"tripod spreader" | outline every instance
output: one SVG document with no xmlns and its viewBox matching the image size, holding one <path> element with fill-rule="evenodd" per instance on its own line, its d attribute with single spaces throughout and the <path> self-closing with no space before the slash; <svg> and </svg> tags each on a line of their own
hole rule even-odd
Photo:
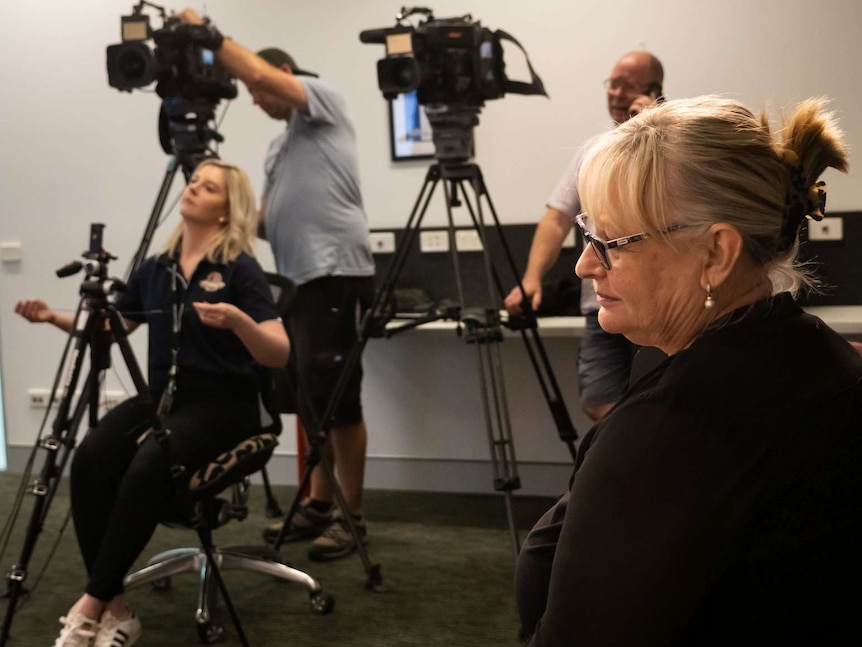
<svg viewBox="0 0 862 647">
<path fill-rule="evenodd" d="M 466 342 L 474 343 L 503 342 L 503 337 L 499 314 L 496 310 L 490 309 L 481 310 L 473 309 L 465 309 L 460 321 L 465 324 L 467 331 Z"/>
</svg>

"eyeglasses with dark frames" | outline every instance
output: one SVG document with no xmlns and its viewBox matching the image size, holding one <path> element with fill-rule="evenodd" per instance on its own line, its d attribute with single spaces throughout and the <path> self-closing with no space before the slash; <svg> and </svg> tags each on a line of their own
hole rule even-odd
<svg viewBox="0 0 862 647">
<path fill-rule="evenodd" d="M 645 95 L 649 94 L 650 86 L 643 88 L 633 86 L 619 79 L 608 78 L 603 81 L 603 86 L 607 92 L 613 92 L 620 91 L 622 95 L 627 96 Z"/>
<path fill-rule="evenodd" d="M 650 237 L 650 233 L 644 232 L 610 240 L 605 240 L 597 236 L 590 231 L 589 218 L 586 214 L 578 214 L 575 219 L 576 222 L 586 243 L 590 244 L 600 263 L 605 270 L 611 270 L 611 263 L 609 250 L 613 249 L 644 240 Z M 665 234 L 685 228 L 689 225 L 676 224 L 662 229 L 657 232 L 659 234 Z"/>
</svg>

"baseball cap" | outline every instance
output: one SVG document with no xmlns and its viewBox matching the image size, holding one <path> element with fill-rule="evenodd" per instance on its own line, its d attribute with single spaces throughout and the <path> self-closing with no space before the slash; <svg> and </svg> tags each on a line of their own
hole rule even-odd
<svg viewBox="0 0 862 647">
<path fill-rule="evenodd" d="M 272 65 L 279 68 L 286 64 L 291 68 L 294 75 L 304 75 L 318 78 L 318 74 L 302 69 L 298 66 L 292 56 L 280 49 L 276 48 L 265 48 L 256 53 L 257 55 Z"/>
</svg>

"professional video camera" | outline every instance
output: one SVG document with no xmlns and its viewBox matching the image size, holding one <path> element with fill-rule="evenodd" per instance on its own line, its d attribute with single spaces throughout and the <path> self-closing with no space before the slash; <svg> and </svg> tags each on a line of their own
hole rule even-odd
<svg viewBox="0 0 862 647">
<path fill-rule="evenodd" d="M 188 24 L 175 17 L 168 17 L 163 7 L 143 0 L 133 7 L 132 15 L 121 17 L 122 43 L 107 46 L 107 65 L 109 86 L 128 92 L 156 81 L 156 93 L 163 98 L 159 118 L 159 138 L 162 149 L 167 153 L 178 157 L 187 178 L 202 158 L 218 156 L 210 143 L 224 141 L 214 126 L 216 106 L 221 99 L 233 99 L 238 95 L 234 80 L 216 59 L 215 53 L 223 38 L 209 22 L 199 25 Z M 163 27 L 155 31 L 151 29 L 149 18 L 143 11 L 147 6 L 160 11 Z M 151 38 L 156 46 L 152 51 L 146 42 Z"/>
<path fill-rule="evenodd" d="M 547 95 L 543 83 L 533 69 L 524 49 L 516 39 L 502 30 L 493 31 L 484 27 L 469 14 L 457 18 L 435 19 L 431 10 L 423 7 L 401 8 L 394 27 L 365 30 L 360 33 L 360 42 L 386 45 L 386 57 L 377 62 L 378 84 L 385 98 L 391 100 L 401 93 L 415 92 L 419 104 L 425 107 L 433 132 L 437 157 L 443 159 L 466 159 L 472 154 L 472 127 L 478 124 L 478 114 L 485 101 L 501 98 L 506 93 Z M 510 41 L 523 51 L 531 78 L 529 83 L 511 80 L 505 75 L 502 41 Z M 416 26 L 404 23 L 413 14 L 422 14 L 426 18 Z"/>
<path fill-rule="evenodd" d="M 107 64 L 109 85 L 123 91 L 144 87 L 156 80 L 156 93 L 163 98 L 202 99 L 216 102 L 221 99 L 234 99 L 237 95 L 236 86 L 229 74 L 216 60 L 213 47 L 221 38 L 209 24 L 197 25 L 187 24 L 174 17 L 168 17 L 163 7 L 142 0 L 134 7 L 131 15 L 121 17 L 122 43 L 107 46 Z M 146 5 L 160 11 L 163 24 L 162 29 L 152 30 L 148 16 L 142 12 Z M 145 42 L 151 38 L 156 46 L 153 51 Z"/>
</svg>

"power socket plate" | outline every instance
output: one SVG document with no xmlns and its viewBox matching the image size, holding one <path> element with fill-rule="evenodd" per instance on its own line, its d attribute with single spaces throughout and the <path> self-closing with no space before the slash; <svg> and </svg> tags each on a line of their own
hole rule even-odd
<svg viewBox="0 0 862 647">
<path fill-rule="evenodd" d="M 428 230 L 420 231 L 420 250 L 424 253 L 439 253 L 448 252 L 450 248 L 449 243 L 448 230 Z"/>
<path fill-rule="evenodd" d="M 459 252 L 482 251 L 483 249 L 483 245 L 478 231 L 474 229 L 465 229 L 455 231 L 455 238 L 456 248 Z"/>
<path fill-rule="evenodd" d="M 812 220 L 808 221 L 808 239 L 811 241 L 838 241 L 843 240 L 843 217 L 827 217 L 819 221 Z"/>
<path fill-rule="evenodd" d="M 395 233 L 390 231 L 388 232 L 374 232 L 370 233 L 369 238 L 370 245 L 373 253 L 394 253 L 396 248 Z"/>
</svg>

